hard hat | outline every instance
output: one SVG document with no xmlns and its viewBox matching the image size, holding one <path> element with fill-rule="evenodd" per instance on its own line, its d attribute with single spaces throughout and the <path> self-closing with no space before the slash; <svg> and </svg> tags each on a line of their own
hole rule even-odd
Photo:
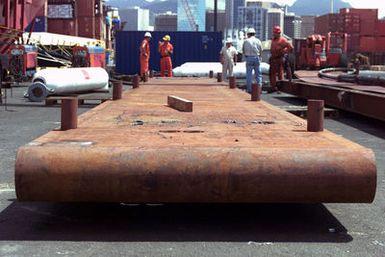
<svg viewBox="0 0 385 257">
<path fill-rule="evenodd" d="M 232 43 L 232 39 L 229 37 L 228 37 L 225 42 L 227 44 L 228 43 Z"/>
<path fill-rule="evenodd" d="M 171 39 L 169 35 L 165 35 L 163 38 L 164 41 L 170 41 Z"/>
<path fill-rule="evenodd" d="M 255 34 L 256 32 L 254 28 L 248 28 L 247 33 L 248 34 Z"/>
<path fill-rule="evenodd" d="M 144 37 L 148 37 L 151 38 L 152 36 L 150 32 L 146 32 L 144 36 Z"/>
<path fill-rule="evenodd" d="M 276 34 L 280 33 L 279 34 L 281 33 L 281 29 L 280 26 L 274 26 L 273 29 L 273 33 L 278 33 Z"/>
</svg>

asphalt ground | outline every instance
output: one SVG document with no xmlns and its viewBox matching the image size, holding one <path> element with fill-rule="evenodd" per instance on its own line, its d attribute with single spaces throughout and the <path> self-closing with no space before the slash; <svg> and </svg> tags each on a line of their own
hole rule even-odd
<svg viewBox="0 0 385 257">
<path fill-rule="evenodd" d="M 26 87 L 18 87 L 13 89 L 12 97 L 8 89 L 7 106 L 0 105 L 0 256 L 152 256 L 385 256 L 385 123 L 341 111 L 338 118 L 326 119 L 325 128 L 374 150 L 377 162 L 378 182 L 376 198 L 372 204 L 243 204 L 219 205 L 201 204 L 190 205 L 186 204 L 152 205 L 104 204 L 21 203 L 16 200 L 14 185 L 14 165 L 17 148 L 59 126 L 60 114 L 60 106 L 45 107 L 43 103 L 31 103 L 22 98 Z M 263 99 L 275 105 L 305 105 L 304 101 L 290 95 L 273 93 L 261 95 Z M 97 105 L 91 104 L 81 105 L 79 113 L 84 112 Z"/>
</svg>

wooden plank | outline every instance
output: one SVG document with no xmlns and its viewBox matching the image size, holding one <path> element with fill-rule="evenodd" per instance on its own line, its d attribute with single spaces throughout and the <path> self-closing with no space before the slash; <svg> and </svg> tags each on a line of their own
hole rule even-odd
<svg viewBox="0 0 385 257">
<path fill-rule="evenodd" d="M 189 100 L 175 96 L 168 96 L 168 105 L 173 108 L 180 111 L 185 112 L 192 112 L 193 110 L 193 102 Z"/>
</svg>

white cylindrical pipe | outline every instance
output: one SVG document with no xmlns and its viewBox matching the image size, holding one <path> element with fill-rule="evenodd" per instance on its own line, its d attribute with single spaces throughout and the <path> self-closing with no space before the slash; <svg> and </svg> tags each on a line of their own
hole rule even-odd
<svg viewBox="0 0 385 257">
<path fill-rule="evenodd" d="M 105 69 L 97 67 L 90 68 L 78 68 L 56 69 L 48 69 L 42 70 L 36 73 L 33 79 L 33 84 L 28 89 L 28 97 L 30 100 L 35 102 L 44 100 L 49 95 L 63 95 L 76 93 L 95 90 L 108 90 L 108 85 L 109 77 Z"/>
</svg>

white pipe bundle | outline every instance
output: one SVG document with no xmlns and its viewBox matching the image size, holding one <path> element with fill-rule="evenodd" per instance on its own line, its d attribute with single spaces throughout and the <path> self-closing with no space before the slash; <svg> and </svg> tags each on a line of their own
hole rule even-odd
<svg viewBox="0 0 385 257">
<path fill-rule="evenodd" d="M 78 68 L 56 69 L 47 69 L 39 71 L 36 73 L 33 79 L 33 84 L 28 88 L 28 92 L 27 94 L 30 101 L 37 102 L 42 101 L 49 95 L 63 95 L 89 91 L 94 90 L 108 90 L 109 76 L 105 69 L 97 67 L 90 68 Z"/>
<path fill-rule="evenodd" d="M 211 69 L 216 75 L 218 72 L 222 72 L 222 64 L 218 62 L 206 62 L 202 63 L 198 62 L 187 62 L 180 66 L 173 69 L 173 75 L 177 77 L 186 76 L 207 77 Z M 246 78 L 246 67 L 245 62 L 238 62 L 234 67 L 233 73 L 235 77 L 240 78 Z M 269 69 L 270 67 L 268 63 L 262 62 L 261 64 L 262 74 L 269 74 Z"/>
</svg>

